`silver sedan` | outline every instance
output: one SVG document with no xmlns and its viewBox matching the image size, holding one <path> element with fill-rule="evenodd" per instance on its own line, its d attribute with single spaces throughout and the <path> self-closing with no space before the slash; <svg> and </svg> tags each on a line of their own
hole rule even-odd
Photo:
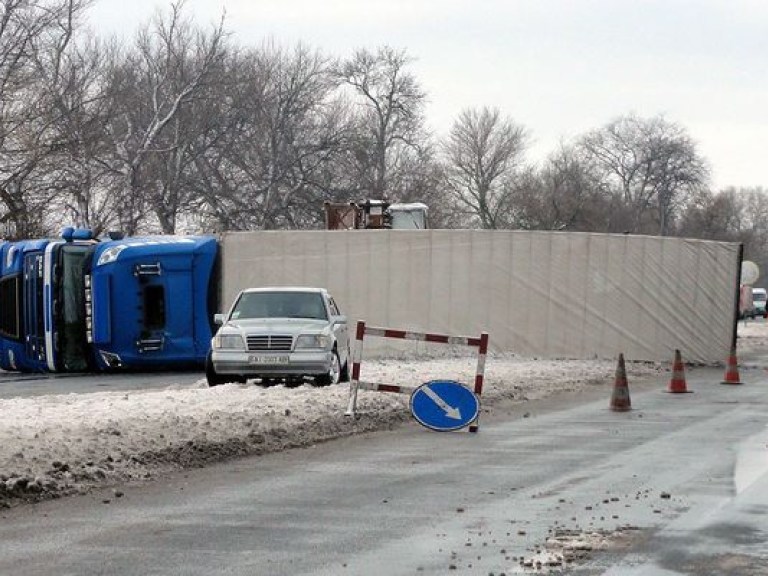
<svg viewBox="0 0 768 576">
<path fill-rule="evenodd" d="M 332 296 L 324 288 L 288 287 L 250 288 L 241 292 L 227 315 L 217 314 L 215 320 L 221 325 L 214 337 L 206 364 L 206 376 L 210 386 L 231 382 L 244 382 L 252 378 L 268 383 L 283 381 L 288 385 L 299 385 L 309 376 L 318 385 L 328 385 L 348 380 L 349 372 L 349 341 L 346 317 L 341 314 Z"/>
</svg>

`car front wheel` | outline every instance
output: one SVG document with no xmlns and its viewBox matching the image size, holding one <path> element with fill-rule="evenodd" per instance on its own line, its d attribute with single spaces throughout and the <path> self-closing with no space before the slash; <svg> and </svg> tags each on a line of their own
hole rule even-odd
<svg viewBox="0 0 768 576">
<path fill-rule="evenodd" d="M 335 349 L 332 353 L 332 358 L 330 370 L 326 373 L 318 376 L 315 379 L 315 384 L 319 386 L 326 386 L 339 383 L 340 379 L 341 370 L 339 357 L 337 352 Z"/>
<path fill-rule="evenodd" d="M 215 370 L 212 360 L 212 355 L 210 351 L 206 358 L 205 370 L 207 383 L 210 387 L 225 384 L 231 380 L 222 375 L 218 374 Z"/>
</svg>

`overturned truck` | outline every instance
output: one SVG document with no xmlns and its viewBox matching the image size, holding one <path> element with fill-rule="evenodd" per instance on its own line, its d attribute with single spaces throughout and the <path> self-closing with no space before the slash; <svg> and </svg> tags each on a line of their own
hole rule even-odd
<svg viewBox="0 0 768 576">
<path fill-rule="evenodd" d="M 219 245 L 215 238 L 202 236 L 155 236 L 97 240 L 89 230 L 66 228 L 59 239 L 42 239 L 0 243 L 0 368 L 5 370 L 71 372 L 113 369 L 148 369 L 203 365 L 212 334 L 212 318 L 215 311 L 217 290 L 213 272 Z"/>
<path fill-rule="evenodd" d="M 345 205 L 346 223 L 332 223 L 327 230 L 231 232 L 216 236 L 171 236 L 95 239 L 88 231 L 68 230 L 58 239 L 0 242 L 0 368 L 7 370 L 71 372 L 128 369 L 171 369 L 187 365 L 203 367 L 215 327 L 213 315 L 230 306 L 240 289 L 271 286 L 315 286 L 329 289 L 350 318 L 417 332 L 464 333 L 490 332 L 495 351 L 511 351 L 525 356 L 575 358 L 612 357 L 621 352 L 631 360 L 667 360 L 679 348 L 688 362 L 722 362 L 736 338 L 740 244 L 675 238 L 564 232 L 417 229 L 427 225 L 425 209 L 401 210 L 372 200 L 362 205 Z M 402 229 L 401 215 L 410 218 L 411 229 Z M 326 211 L 330 222 L 336 212 Z"/>
</svg>

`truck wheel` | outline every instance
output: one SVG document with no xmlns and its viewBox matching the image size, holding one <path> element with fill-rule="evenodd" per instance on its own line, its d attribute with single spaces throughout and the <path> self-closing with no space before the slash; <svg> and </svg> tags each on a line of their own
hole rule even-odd
<svg viewBox="0 0 768 576">
<path fill-rule="evenodd" d="M 315 377 L 315 384 L 318 386 L 327 386 L 337 384 L 340 380 L 341 369 L 339 357 L 337 352 L 335 349 L 332 354 L 332 360 L 329 372 Z"/>
<path fill-rule="evenodd" d="M 214 368 L 211 356 L 211 352 L 209 352 L 206 358 L 206 377 L 209 387 L 211 387 L 227 383 L 227 382 L 232 381 L 224 376 L 217 373 Z"/>
</svg>

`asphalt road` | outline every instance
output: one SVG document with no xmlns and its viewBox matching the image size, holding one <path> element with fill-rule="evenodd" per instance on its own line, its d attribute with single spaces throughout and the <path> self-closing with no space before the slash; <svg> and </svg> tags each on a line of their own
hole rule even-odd
<svg viewBox="0 0 768 576">
<path fill-rule="evenodd" d="M 203 371 L 168 372 L 96 374 L 24 374 L 0 370 L 0 398 L 29 397 L 53 394 L 86 393 L 106 390 L 123 391 L 164 388 L 170 385 L 192 385 L 206 378 Z"/>
<path fill-rule="evenodd" d="M 595 544 L 565 573 L 581 575 L 768 575 L 768 379 L 763 368 L 742 369 L 743 385 L 721 385 L 722 370 L 701 368 L 687 372 L 690 394 L 666 394 L 666 382 L 631 388 L 633 411 L 621 413 L 608 410 L 609 389 L 495 410 L 476 434 L 431 432 L 413 423 L 398 429 L 181 473 L 169 480 L 130 486 L 96 493 L 7 510 L 0 514 L 0 574 L 41 575 L 318 575 L 495 574 L 542 573 L 521 567 L 520 560 L 543 559 L 536 549 L 557 533 L 605 532 L 613 536 Z"/>
</svg>

